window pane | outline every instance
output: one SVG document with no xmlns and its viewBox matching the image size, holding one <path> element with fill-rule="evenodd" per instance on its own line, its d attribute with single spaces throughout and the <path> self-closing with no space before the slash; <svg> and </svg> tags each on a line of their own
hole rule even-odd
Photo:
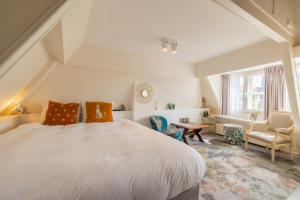
<svg viewBox="0 0 300 200">
<path fill-rule="evenodd" d="M 229 113 L 230 115 L 239 117 L 243 111 L 243 101 L 244 97 L 243 96 L 244 92 L 243 87 L 244 89 L 244 77 L 239 73 L 235 73 L 230 75 L 230 98 L 229 103 L 230 101 Z"/>
<path fill-rule="evenodd" d="M 247 109 L 252 110 L 263 110 L 264 108 L 264 74 L 262 73 L 258 74 L 250 75 L 248 77 L 247 98 Z"/>
</svg>

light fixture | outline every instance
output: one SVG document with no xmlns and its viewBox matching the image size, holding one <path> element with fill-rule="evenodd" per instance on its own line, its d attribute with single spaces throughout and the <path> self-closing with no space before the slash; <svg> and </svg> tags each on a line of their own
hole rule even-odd
<svg viewBox="0 0 300 200">
<path fill-rule="evenodd" d="M 164 53 L 169 51 L 169 46 L 168 48 L 169 44 L 168 46 L 168 41 L 164 39 L 162 39 L 161 42 L 161 51 L 164 52 Z"/>
<path fill-rule="evenodd" d="M 27 111 L 27 107 L 24 106 L 19 103 L 20 104 L 15 104 L 14 109 L 13 111 L 21 115 L 25 113 Z"/>
<path fill-rule="evenodd" d="M 176 43 L 172 43 L 171 46 L 171 54 L 177 54 L 177 41 Z"/>
<path fill-rule="evenodd" d="M 175 54 L 177 53 L 177 48 L 178 44 L 177 41 L 171 39 L 163 38 L 161 40 L 161 51 L 165 53 L 170 52 L 168 53 Z"/>
</svg>

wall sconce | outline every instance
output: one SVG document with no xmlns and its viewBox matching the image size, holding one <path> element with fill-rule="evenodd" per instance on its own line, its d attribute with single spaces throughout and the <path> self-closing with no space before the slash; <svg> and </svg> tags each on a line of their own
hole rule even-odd
<svg viewBox="0 0 300 200">
<path fill-rule="evenodd" d="M 14 107 L 14 112 L 15 112 L 21 115 L 24 114 L 25 114 L 26 110 L 27 112 L 27 107 L 23 106 L 20 104 L 16 104 L 15 109 Z"/>
</svg>

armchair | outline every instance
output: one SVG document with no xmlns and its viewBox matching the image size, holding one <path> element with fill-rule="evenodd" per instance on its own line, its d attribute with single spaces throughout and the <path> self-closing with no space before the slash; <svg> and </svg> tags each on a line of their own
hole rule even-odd
<svg viewBox="0 0 300 200">
<path fill-rule="evenodd" d="M 153 129 L 157 131 L 172 137 L 176 139 L 182 141 L 183 129 L 179 129 L 174 127 L 168 127 L 168 123 L 167 119 L 161 116 L 152 116 L 148 119 L 150 120 L 150 124 L 152 128 Z"/>
<path fill-rule="evenodd" d="M 287 112 L 279 111 L 271 111 L 268 120 L 264 122 L 260 123 L 250 123 L 250 129 L 245 135 L 245 149 L 248 150 L 248 145 L 249 139 L 254 139 L 264 143 L 266 147 L 271 149 L 271 158 L 272 162 L 275 162 L 275 150 L 282 146 L 289 146 L 291 160 L 293 160 L 294 130 L 294 125 L 291 113 Z"/>
</svg>

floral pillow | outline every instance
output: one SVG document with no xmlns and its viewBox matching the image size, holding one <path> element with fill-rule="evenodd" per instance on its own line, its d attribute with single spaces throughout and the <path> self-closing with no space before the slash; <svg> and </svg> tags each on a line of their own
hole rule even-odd
<svg viewBox="0 0 300 200">
<path fill-rule="evenodd" d="M 44 124 L 47 125 L 61 125 L 76 124 L 78 121 L 78 116 L 80 104 L 78 103 L 67 103 L 65 104 L 57 102 L 51 101 L 49 101 L 48 107 L 45 118 Z"/>
</svg>

